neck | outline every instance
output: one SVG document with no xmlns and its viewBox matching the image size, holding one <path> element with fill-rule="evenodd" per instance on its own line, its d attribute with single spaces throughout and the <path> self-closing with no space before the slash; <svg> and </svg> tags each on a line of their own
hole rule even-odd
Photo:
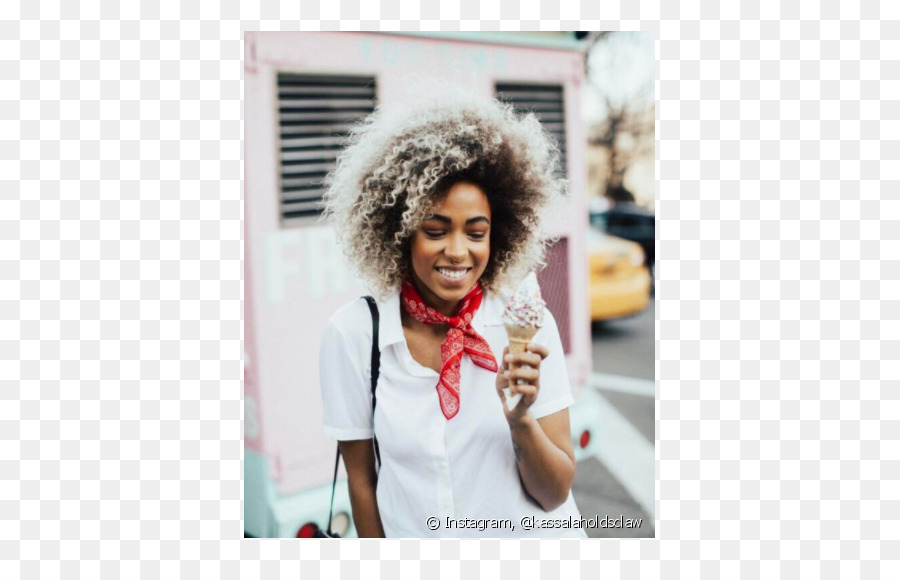
<svg viewBox="0 0 900 580">
<path fill-rule="evenodd" d="M 428 325 L 418 321 L 406 312 L 402 305 L 400 306 L 401 314 L 401 323 L 403 327 L 417 332 L 428 333 L 437 336 L 444 336 L 449 327 L 448 325 L 440 324 Z"/>
<path fill-rule="evenodd" d="M 452 303 L 436 300 L 434 295 L 418 279 L 414 274 L 411 278 L 414 287 L 425 304 L 447 317 L 451 317 L 457 312 L 459 305 L 459 301 Z"/>
</svg>

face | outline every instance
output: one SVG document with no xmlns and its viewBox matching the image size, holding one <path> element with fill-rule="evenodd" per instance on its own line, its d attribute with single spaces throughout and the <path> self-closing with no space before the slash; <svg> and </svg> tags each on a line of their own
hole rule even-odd
<svg viewBox="0 0 900 580">
<path fill-rule="evenodd" d="M 460 300 L 472 289 L 487 267 L 490 251 L 490 230 L 491 210 L 486 196 L 480 187 L 468 182 L 459 182 L 451 187 L 444 198 L 414 233 L 411 239 L 410 248 L 413 284 L 425 302 L 447 316 L 454 314 Z"/>
</svg>

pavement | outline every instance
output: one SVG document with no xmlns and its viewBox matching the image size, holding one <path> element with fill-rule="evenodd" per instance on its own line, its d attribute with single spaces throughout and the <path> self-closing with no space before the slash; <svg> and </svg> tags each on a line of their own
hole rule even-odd
<svg viewBox="0 0 900 580">
<path fill-rule="evenodd" d="M 594 456 L 579 461 L 573 489 L 574 498 L 583 517 L 587 520 L 596 517 L 600 527 L 586 529 L 588 537 L 655 537 L 655 301 L 647 309 L 632 317 L 593 325 L 593 373 L 587 387 L 599 394 L 600 407 L 598 451 Z"/>
<path fill-rule="evenodd" d="M 621 319 L 592 324 L 593 347 L 592 352 L 594 371 L 613 375 L 643 379 L 651 381 L 655 381 L 655 300 L 651 300 L 648 307 L 637 315 Z"/>
</svg>

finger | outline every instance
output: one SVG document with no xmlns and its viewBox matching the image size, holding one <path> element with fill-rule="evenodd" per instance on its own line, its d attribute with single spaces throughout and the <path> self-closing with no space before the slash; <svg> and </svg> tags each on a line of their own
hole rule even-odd
<svg viewBox="0 0 900 580">
<path fill-rule="evenodd" d="M 502 401 L 505 403 L 507 399 L 507 394 L 506 390 L 509 389 L 509 396 L 513 396 L 517 394 L 517 390 L 516 386 L 508 381 L 505 381 L 501 384 L 497 384 L 496 389 Z"/>
<path fill-rule="evenodd" d="M 520 355 L 523 362 L 528 365 L 534 368 L 538 368 L 543 360 L 541 356 L 537 353 L 527 352 Z"/>
<path fill-rule="evenodd" d="M 520 379 L 521 380 L 530 384 L 536 383 L 540 376 L 539 370 L 526 367 L 521 367 L 510 371 L 508 377 L 510 384 L 516 385 Z"/>
<path fill-rule="evenodd" d="M 545 358 L 549 355 L 548 349 L 543 345 L 531 342 L 528 346 L 526 351 L 537 354 L 541 360 Z"/>
<path fill-rule="evenodd" d="M 518 385 L 518 392 L 522 394 L 524 399 L 524 397 L 536 397 L 538 392 L 538 387 L 531 385 Z"/>
<path fill-rule="evenodd" d="M 528 366 L 534 368 L 538 368 L 540 365 L 542 360 L 539 354 L 526 352 L 526 353 L 507 355 L 504 358 L 504 364 L 509 365 Z"/>
<path fill-rule="evenodd" d="M 497 378 L 495 382 L 497 389 L 506 388 L 509 384 L 509 371 L 505 369 L 498 372 Z"/>
</svg>

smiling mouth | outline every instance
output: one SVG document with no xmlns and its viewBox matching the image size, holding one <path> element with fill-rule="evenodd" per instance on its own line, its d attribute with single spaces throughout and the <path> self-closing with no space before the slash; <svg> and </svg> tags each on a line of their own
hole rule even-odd
<svg viewBox="0 0 900 580">
<path fill-rule="evenodd" d="M 463 270 L 442 268 L 436 268 L 437 271 L 444 277 L 451 280 L 457 280 L 465 277 L 469 272 L 473 268 L 467 268 Z"/>
</svg>

